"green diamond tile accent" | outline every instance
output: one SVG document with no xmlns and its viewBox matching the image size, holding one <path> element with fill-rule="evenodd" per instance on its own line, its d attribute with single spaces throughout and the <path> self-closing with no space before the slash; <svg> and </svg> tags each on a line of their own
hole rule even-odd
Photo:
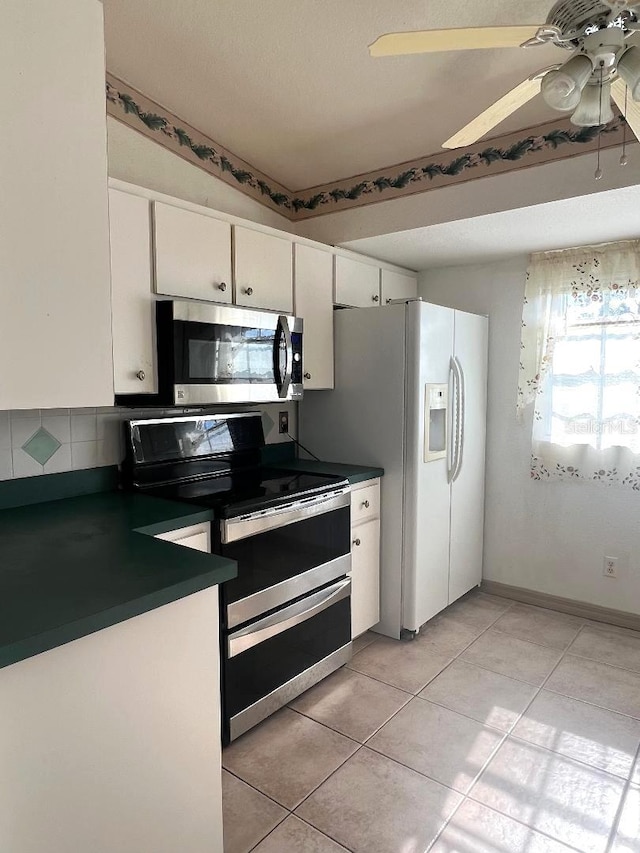
<svg viewBox="0 0 640 853">
<path fill-rule="evenodd" d="M 60 442 L 44 428 L 41 427 L 23 444 L 22 449 L 37 462 L 43 465 L 54 455 L 61 446 Z"/>
</svg>

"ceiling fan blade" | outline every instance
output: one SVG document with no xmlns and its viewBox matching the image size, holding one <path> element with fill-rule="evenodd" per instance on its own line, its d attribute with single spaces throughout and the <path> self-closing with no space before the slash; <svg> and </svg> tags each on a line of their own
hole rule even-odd
<svg viewBox="0 0 640 853">
<path fill-rule="evenodd" d="M 625 95 L 626 85 L 622 79 L 618 78 L 611 84 L 611 94 L 617 106 L 626 118 L 627 123 L 638 140 L 640 140 L 640 104 L 632 99 L 630 92 L 626 98 L 626 111 L 625 108 Z"/>
<path fill-rule="evenodd" d="M 532 78 L 528 78 L 506 94 L 441 145 L 443 148 L 452 149 L 470 145 L 476 142 L 496 126 L 518 109 L 523 106 L 540 92 L 542 78 L 539 74 Z"/>
<path fill-rule="evenodd" d="M 382 35 L 368 47 L 371 56 L 388 56 L 420 53 L 510 47 L 518 47 L 525 41 L 534 37 L 540 28 L 537 24 L 520 26 L 464 28 L 401 32 Z"/>
</svg>

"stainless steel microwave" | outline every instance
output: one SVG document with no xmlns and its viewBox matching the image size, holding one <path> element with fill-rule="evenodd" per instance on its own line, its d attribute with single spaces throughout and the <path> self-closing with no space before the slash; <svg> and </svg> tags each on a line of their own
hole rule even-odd
<svg viewBox="0 0 640 853">
<path fill-rule="evenodd" d="M 264 402 L 301 399 L 303 392 L 303 322 L 299 318 L 226 306 L 179 300 L 156 302 L 159 404 L 181 406 L 233 403 Z"/>
</svg>

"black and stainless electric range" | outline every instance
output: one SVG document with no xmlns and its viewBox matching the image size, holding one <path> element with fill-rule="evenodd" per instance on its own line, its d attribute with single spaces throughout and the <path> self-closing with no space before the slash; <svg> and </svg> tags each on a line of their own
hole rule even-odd
<svg viewBox="0 0 640 853">
<path fill-rule="evenodd" d="M 351 654 L 350 603 L 350 485 L 345 479 L 266 468 L 260 464 L 264 437 L 260 412 L 128 421 L 126 425 L 125 484 L 151 495 L 212 507 L 215 517 L 212 527 L 212 551 L 238 561 L 238 576 L 220 587 L 223 732 L 224 743 L 234 739 L 349 660 Z"/>
</svg>

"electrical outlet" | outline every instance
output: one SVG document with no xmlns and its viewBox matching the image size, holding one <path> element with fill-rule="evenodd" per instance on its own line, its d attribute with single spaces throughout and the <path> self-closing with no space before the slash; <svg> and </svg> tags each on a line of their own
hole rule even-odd
<svg viewBox="0 0 640 853">
<path fill-rule="evenodd" d="M 287 434 L 289 430 L 289 415 L 288 411 L 281 411 L 278 416 L 279 426 L 279 434 Z"/>
<path fill-rule="evenodd" d="M 617 565 L 618 557 L 613 557 L 605 556 L 603 560 L 603 576 L 611 578 L 617 578 Z"/>
</svg>

